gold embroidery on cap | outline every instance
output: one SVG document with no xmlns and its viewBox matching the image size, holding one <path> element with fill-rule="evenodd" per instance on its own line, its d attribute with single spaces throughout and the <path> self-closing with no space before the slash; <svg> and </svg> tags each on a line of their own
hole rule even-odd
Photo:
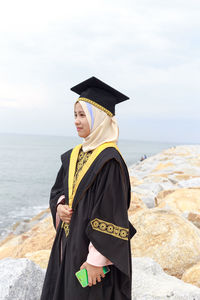
<svg viewBox="0 0 200 300">
<path fill-rule="evenodd" d="M 127 228 L 120 227 L 108 222 L 101 220 L 97 218 L 96 218 L 90 222 L 92 226 L 93 229 L 99 231 L 113 236 L 124 240 L 128 240 L 129 233 L 129 229 Z"/>
<path fill-rule="evenodd" d="M 89 103 L 95 106 L 106 113 L 108 115 L 111 117 L 113 117 L 113 114 L 108 110 L 99 104 L 87 98 L 81 97 L 76 101 L 80 101 L 81 100 Z"/>
</svg>

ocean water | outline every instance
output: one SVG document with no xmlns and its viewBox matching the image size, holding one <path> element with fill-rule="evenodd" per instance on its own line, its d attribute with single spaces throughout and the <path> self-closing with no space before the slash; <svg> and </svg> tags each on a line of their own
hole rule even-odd
<svg viewBox="0 0 200 300">
<path fill-rule="evenodd" d="M 21 221 L 29 219 L 44 209 L 48 207 L 50 189 L 54 183 L 57 172 L 60 166 L 60 155 L 81 142 L 81 139 L 72 137 L 43 136 L 8 134 L 0 134 L 0 239 L 7 234 L 15 223 Z M 172 146 L 172 143 L 143 142 L 127 140 L 120 140 L 119 145 L 120 150 L 128 166 L 140 160 L 141 156 L 145 154 L 150 156 Z"/>
</svg>

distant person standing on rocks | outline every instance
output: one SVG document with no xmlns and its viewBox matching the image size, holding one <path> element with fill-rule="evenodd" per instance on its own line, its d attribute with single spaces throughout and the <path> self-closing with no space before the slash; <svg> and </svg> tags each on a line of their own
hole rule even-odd
<svg viewBox="0 0 200 300">
<path fill-rule="evenodd" d="M 145 153 L 144 156 L 141 157 L 140 161 L 142 161 L 146 159 L 147 159 L 147 157 Z"/>
<path fill-rule="evenodd" d="M 61 156 L 62 164 L 51 192 L 50 205 L 53 221 L 57 231 L 47 270 L 42 293 L 41 300 L 131 300 L 131 263 L 130 240 L 136 231 L 128 220 L 127 212 L 130 202 L 130 184 L 128 170 L 116 144 L 118 140 L 119 131 L 115 117 L 115 105 L 129 98 L 96 78 L 92 77 L 72 88 L 73 91 L 80 95 L 74 107 L 75 123 L 79 136 L 84 138 L 83 143 L 68 151 Z M 74 274 L 82 269 L 88 277 L 88 286 L 83 288 Z M 104 266 L 109 266 L 109 272 L 105 275 L 103 271 Z"/>
</svg>

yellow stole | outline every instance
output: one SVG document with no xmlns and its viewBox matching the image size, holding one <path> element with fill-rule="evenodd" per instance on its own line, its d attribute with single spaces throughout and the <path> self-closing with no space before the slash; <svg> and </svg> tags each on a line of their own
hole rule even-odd
<svg viewBox="0 0 200 300">
<path fill-rule="evenodd" d="M 69 207 L 72 208 L 73 201 L 78 187 L 81 181 L 88 170 L 94 161 L 102 151 L 106 149 L 106 148 L 113 147 L 118 151 L 120 152 L 118 147 L 117 147 L 116 143 L 112 142 L 108 142 L 101 145 L 95 149 L 94 150 L 81 170 L 78 175 L 74 188 L 73 187 L 73 182 L 76 169 L 76 165 L 80 149 L 81 149 L 82 145 L 82 144 L 77 145 L 72 151 L 70 157 L 69 169 L 68 184 Z"/>
</svg>

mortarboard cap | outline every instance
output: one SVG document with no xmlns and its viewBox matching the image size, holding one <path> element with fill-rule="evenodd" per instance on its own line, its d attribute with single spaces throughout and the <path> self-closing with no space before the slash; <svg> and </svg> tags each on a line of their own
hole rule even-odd
<svg viewBox="0 0 200 300">
<path fill-rule="evenodd" d="M 118 91 L 95 77 L 92 77 L 88 79 L 71 88 L 71 90 L 80 95 L 80 96 L 77 101 L 81 100 L 92 104 L 105 112 L 110 116 L 116 115 L 115 114 L 115 105 L 119 103 L 129 99 L 130 98 L 126 96 Z"/>
</svg>

